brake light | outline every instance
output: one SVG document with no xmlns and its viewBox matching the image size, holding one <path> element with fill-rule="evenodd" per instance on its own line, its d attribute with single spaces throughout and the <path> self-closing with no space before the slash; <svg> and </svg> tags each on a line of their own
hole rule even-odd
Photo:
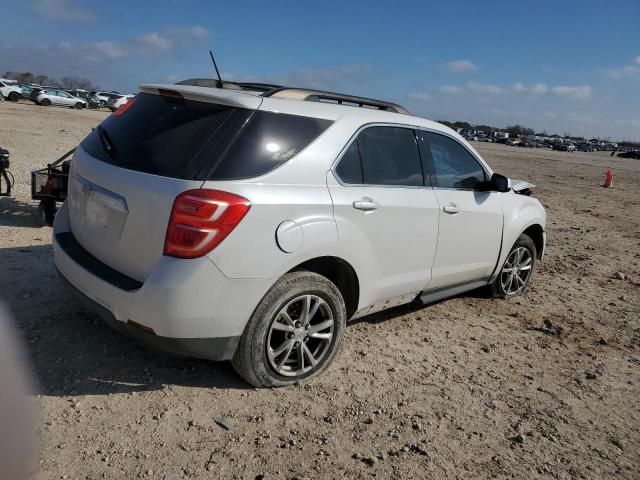
<svg viewBox="0 0 640 480">
<path fill-rule="evenodd" d="M 181 258 L 196 258 L 204 255 L 212 250 L 224 240 L 242 220 L 250 208 L 251 204 L 247 199 L 237 195 L 217 190 L 205 189 L 196 189 L 183 192 L 175 199 L 168 226 L 165 242 L 164 254 L 170 256 Z"/>
<path fill-rule="evenodd" d="M 120 116 L 124 114 L 128 109 L 132 107 L 136 100 L 135 98 L 131 98 L 118 108 L 112 115 L 116 116 Z"/>
</svg>

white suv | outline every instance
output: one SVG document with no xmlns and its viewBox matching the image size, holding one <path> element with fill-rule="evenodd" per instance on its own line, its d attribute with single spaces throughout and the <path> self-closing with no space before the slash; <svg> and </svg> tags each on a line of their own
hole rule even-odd
<svg viewBox="0 0 640 480">
<path fill-rule="evenodd" d="M 545 247 L 545 212 L 539 201 L 528 195 L 530 184 L 513 182 L 494 172 L 460 135 L 438 123 L 409 115 L 403 108 L 387 102 L 307 90 L 263 87 L 253 84 L 224 89 L 176 85 L 143 85 L 139 94 L 105 120 L 77 148 L 71 165 L 68 198 L 56 216 L 53 239 L 56 268 L 92 309 L 113 326 L 155 347 L 181 354 L 216 360 L 232 359 L 238 374 L 255 386 L 284 386 L 312 376 L 326 369 L 338 351 L 347 320 L 420 299 L 425 303 L 487 285 L 501 298 L 522 294 Z"/>
</svg>

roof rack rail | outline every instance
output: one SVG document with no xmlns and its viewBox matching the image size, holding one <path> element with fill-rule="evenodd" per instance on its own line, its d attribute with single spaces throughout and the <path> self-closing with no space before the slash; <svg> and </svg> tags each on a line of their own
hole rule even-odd
<svg viewBox="0 0 640 480">
<path fill-rule="evenodd" d="M 298 88 L 285 87 L 281 87 L 264 92 L 261 96 L 268 97 L 290 99 L 330 103 L 376 109 L 386 111 L 404 114 L 409 114 L 408 110 L 401 106 L 391 102 L 349 95 L 337 93 Z"/>
<path fill-rule="evenodd" d="M 278 85 L 264 83 L 246 82 L 236 82 L 235 84 L 247 90 L 252 90 L 256 91 L 269 92 L 269 91 L 283 88 L 282 86 Z"/>
<path fill-rule="evenodd" d="M 324 91 L 291 87 L 285 87 L 273 84 L 253 82 L 228 82 L 224 81 L 221 88 L 233 90 L 247 90 L 255 92 L 260 92 L 260 96 L 278 98 L 329 103 L 375 109 L 403 114 L 409 114 L 409 111 L 400 105 L 390 102 L 362 97 Z M 217 80 L 206 78 L 193 78 L 176 83 L 176 85 L 185 85 L 218 88 Z"/>
</svg>

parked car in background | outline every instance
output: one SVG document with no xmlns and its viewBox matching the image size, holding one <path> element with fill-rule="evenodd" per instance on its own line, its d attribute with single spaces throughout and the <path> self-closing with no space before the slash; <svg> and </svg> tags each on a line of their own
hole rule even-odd
<svg viewBox="0 0 640 480">
<path fill-rule="evenodd" d="M 570 152 L 574 152 L 576 150 L 576 146 L 570 143 L 556 143 L 552 146 L 553 150 Z"/>
<path fill-rule="evenodd" d="M 426 304 L 487 285 L 496 297 L 509 298 L 523 294 L 545 249 L 545 210 L 538 200 L 529 196 L 532 185 L 496 174 L 467 141 L 441 124 L 410 115 L 404 108 L 388 102 L 319 91 L 264 86 L 261 96 L 237 90 L 176 85 L 143 85 L 139 94 L 95 128 L 75 151 L 71 164 L 68 198 L 56 215 L 53 236 L 53 254 L 57 270 L 88 307 L 115 328 L 152 345 L 181 354 L 217 360 L 232 360 L 236 371 L 251 385 L 265 387 L 291 385 L 321 373 L 333 360 L 340 347 L 348 320 L 418 300 Z"/>
<path fill-rule="evenodd" d="M 26 99 L 30 98 L 31 92 L 32 92 L 35 85 L 32 84 L 20 83 L 18 85 L 20 88 L 22 97 Z"/>
<path fill-rule="evenodd" d="M 0 80 L 0 94 L 5 98 L 11 101 L 18 101 L 22 96 L 22 90 L 17 83 L 11 83 L 4 80 Z"/>
<path fill-rule="evenodd" d="M 79 89 L 74 89 L 70 90 L 67 90 L 68 93 L 75 97 L 83 99 L 87 102 L 87 107 L 92 109 L 99 108 L 100 106 L 99 102 L 93 98 L 87 90 Z"/>
<path fill-rule="evenodd" d="M 61 89 L 52 89 L 50 90 L 41 90 L 36 98 L 36 104 L 43 106 L 48 106 L 52 105 L 63 106 L 79 109 L 87 107 L 87 102 L 83 99 L 73 96 Z"/>
<path fill-rule="evenodd" d="M 110 98 L 107 103 L 107 108 L 109 108 L 112 112 L 115 111 L 135 96 L 127 94 L 128 95 L 115 95 Z"/>
<path fill-rule="evenodd" d="M 629 150 L 631 151 L 622 152 L 617 154 L 618 157 L 623 158 L 640 159 L 640 150 Z"/>
<path fill-rule="evenodd" d="M 106 107 L 110 99 L 119 97 L 121 95 L 116 92 L 102 92 L 94 91 L 89 93 L 100 105 L 100 107 Z"/>
</svg>

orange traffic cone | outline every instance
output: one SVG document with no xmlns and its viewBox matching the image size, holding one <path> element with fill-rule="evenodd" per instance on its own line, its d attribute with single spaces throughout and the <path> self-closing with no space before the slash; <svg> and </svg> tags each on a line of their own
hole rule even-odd
<svg viewBox="0 0 640 480">
<path fill-rule="evenodd" d="M 613 176 L 612 172 L 610 168 L 609 167 L 605 173 L 605 178 L 604 182 L 603 187 L 607 188 L 611 188 L 613 185 Z"/>
</svg>

